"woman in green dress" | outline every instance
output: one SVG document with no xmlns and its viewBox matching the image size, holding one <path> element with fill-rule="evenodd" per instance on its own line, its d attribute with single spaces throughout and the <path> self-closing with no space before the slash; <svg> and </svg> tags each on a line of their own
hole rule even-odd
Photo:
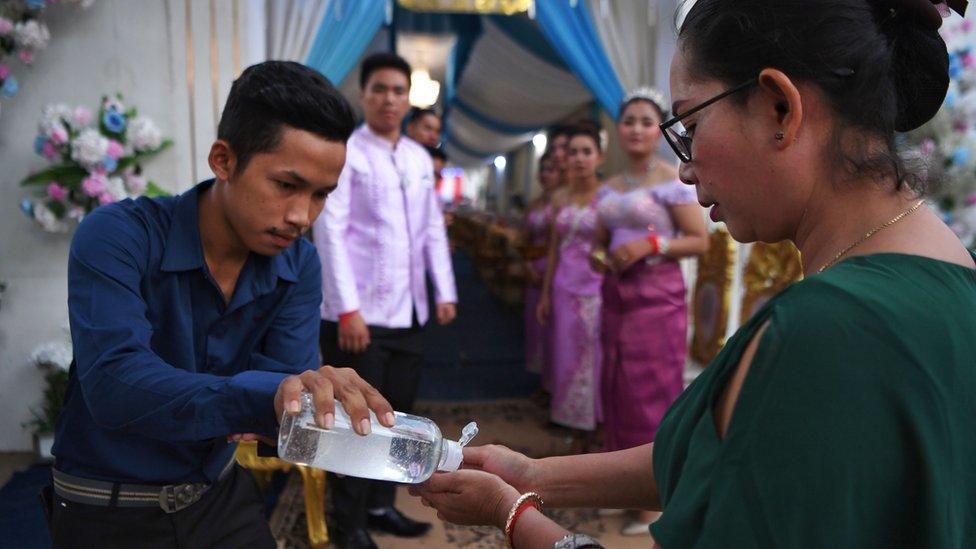
<svg viewBox="0 0 976 549">
<path fill-rule="evenodd" d="M 944 12 L 929 0 L 698 0 L 685 17 L 670 74 L 674 117 L 661 125 L 681 163 L 680 176 L 738 241 L 793 241 L 801 252 L 806 277 L 768 302 L 727 344 L 718 357 L 669 409 L 653 444 L 626 451 L 535 460 L 499 446 L 467 449 L 464 470 L 434 478 L 413 490 L 446 521 L 504 526 L 515 548 L 597 547 L 597 542 L 567 532 L 538 511 L 537 493 L 547 506 L 645 508 L 664 512 L 651 528 L 656 544 L 667 549 L 691 547 L 881 547 L 976 548 L 976 263 L 969 252 L 921 199 L 930 188 L 895 153 L 895 133 L 914 129 L 933 117 L 945 98 L 948 82 L 948 51 L 938 32 Z M 967 2 L 951 0 L 948 6 L 962 14 Z"/>
</svg>

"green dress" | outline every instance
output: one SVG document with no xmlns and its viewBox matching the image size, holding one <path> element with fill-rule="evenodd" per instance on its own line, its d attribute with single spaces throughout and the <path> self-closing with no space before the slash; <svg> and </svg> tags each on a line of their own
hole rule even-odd
<svg viewBox="0 0 976 549">
<path fill-rule="evenodd" d="M 728 343 L 716 359 L 675 402 L 663 420 L 655 440 L 653 467 L 664 511 L 651 530 L 662 548 L 865 548 L 869 547 L 976 548 L 976 271 L 936 260 L 901 254 L 857 256 L 793 285 L 766 304 Z M 750 339 L 769 321 L 745 380 L 724 439 L 718 438 L 712 410 Z"/>
</svg>

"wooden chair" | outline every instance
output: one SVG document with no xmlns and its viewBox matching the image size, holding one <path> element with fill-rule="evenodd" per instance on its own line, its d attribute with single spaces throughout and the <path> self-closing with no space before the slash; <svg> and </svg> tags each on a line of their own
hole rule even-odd
<svg viewBox="0 0 976 549">
<path fill-rule="evenodd" d="M 255 473 L 259 477 L 271 474 L 276 471 L 289 472 L 293 469 L 297 469 L 303 480 L 306 522 L 309 542 L 312 549 L 325 549 L 329 544 L 329 538 L 325 515 L 326 472 L 320 469 L 293 464 L 277 458 L 266 458 L 257 456 L 257 442 L 240 442 L 236 454 L 236 458 L 239 464 Z"/>
</svg>

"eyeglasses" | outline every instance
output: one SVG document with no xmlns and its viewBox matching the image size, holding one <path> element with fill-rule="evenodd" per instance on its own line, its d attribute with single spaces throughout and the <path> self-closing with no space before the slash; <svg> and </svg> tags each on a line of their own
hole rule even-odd
<svg viewBox="0 0 976 549">
<path fill-rule="evenodd" d="M 681 121 L 687 117 L 727 97 L 757 84 L 757 78 L 752 79 L 722 93 L 694 107 L 687 111 L 664 122 L 659 126 L 667 142 L 682 162 L 686 163 L 692 161 L 692 136 L 688 132 Z"/>
</svg>

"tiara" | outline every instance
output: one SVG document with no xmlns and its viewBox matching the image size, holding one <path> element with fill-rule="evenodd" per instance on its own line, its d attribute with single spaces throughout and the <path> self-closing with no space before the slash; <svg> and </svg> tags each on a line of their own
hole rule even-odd
<svg viewBox="0 0 976 549">
<path fill-rule="evenodd" d="M 623 98 L 623 103 L 625 104 L 636 99 L 641 99 L 653 102 L 657 107 L 663 111 L 667 111 L 667 100 L 664 94 L 656 89 L 647 86 L 643 86 L 633 90 Z"/>
</svg>

